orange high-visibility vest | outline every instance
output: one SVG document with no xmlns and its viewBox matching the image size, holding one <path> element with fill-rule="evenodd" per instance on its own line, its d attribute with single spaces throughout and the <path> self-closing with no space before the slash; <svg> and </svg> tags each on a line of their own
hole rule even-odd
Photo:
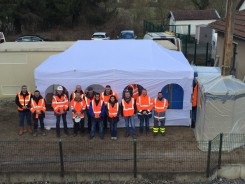
<svg viewBox="0 0 245 184">
<path fill-rule="evenodd" d="M 102 105 L 103 105 L 103 101 L 101 99 L 98 104 L 97 106 L 96 103 L 94 99 L 92 101 L 92 107 L 95 117 L 100 117 Z"/>
<path fill-rule="evenodd" d="M 152 100 L 148 95 L 144 96 L 143 95 L 139 96 L 136 103 L 137 107 L 137 110 L 140 111 L 144 110 L 151 111 L 153 107 L 153 105 L 154 105 Z"/>
<path fill-rule="evenodd" d="M 85 96 L 85 100 L 87 108 L 88 110 L 90 106 L 90 102 L 95 98 L 93 96 L 92 100 L 89 98 Z"/>
<path fill-rule="evenodd" d="M 75 91 L 73 91 L 72 94 L 71 98 L 72 97 L 71 101 L 72 100 L 75 98 Z M 84 99 L 85 94 L 83 93 L 79 96 L 83 99 Z"/>
<path fill-rule="evenodd" d="M 132 94 L 134 99 L 136 100 L 138 98 L 139 94 L 138 85 L 136 84 L 132 84 L 130 85 L 127 86 L 127 89 L 130 88 L 134 89 L 133 90 L 132 93 L 134 94 Z"/>
<path fill-rule="evenodd" d="M 101 94 L 101 98 L 104 102 L 106 106 L 111 96 L 113 95 L 117 98 L 115 99 L 118 99 L 118 94 L 114 92 L 113 91 L 111 95 L 104 95 L 104 92 L 101 92 L 100 96 Z"/>
<path fill-rule="evenodd" d="M 122 100 L 123 112 L 123 116 L 126 117 L 133 116 L 134 114 L 135 109 L 134 111 L 134 105 L 135 99 L 133 98 L 132 97 L 129 103 L 125 103 L 127 102 L 123 99 Z"/>
<path fill-rule="evenodd" d="M 192 101 L 192 107 L 196 107 L 197 105 L 197 95 L 198 89 L 198 85 L 197 82 L 193 90 Z"/>
<path fill-rule="evenodd" d="M 80 117 L 80 118 L 84 118 L 84 113 L 82 113 L 83 109 L 84 111 L 86 107 L 86 104 L 84 100 L 83 99 L 79 102 L 78 102 L 73 99 L 70 104 L 71 108 L 71 110 L 75 110 L 77 112 L 81 112 Z M 77 116 L 76 113 L 72 112 L 72 117 L 73 119 Z"/>
<path fill-rule="evenodd" d="M 27 104 L 30 102 L 31 98 L 31 92 L 27 92 L 30 94 L 24 97 L 21 93 L 19 93 L 17 94 L 19 99 L 20 104 L 23 106 L 29 105 Z M 18 110 L 21 111 L 25 110 L 23 109 L 18 106 Z"/>
<path fill-rule="evenodd" d="M 119 103 L 117 103 L 119 102 L 115 103 L 113 107 L 112 106 L 110 103 L 107 104 L 108 112 L 110 118 L 112 118 L 117 117 L 119 108 Z"/>
<path fill-rule="evenodd" d="M 156 98 L 155 97 L 154 104 L 154 110 L 159 113 L 164 112 L 167 110 L 168 106 L 168 100 L 164 98 L 162 101 L 161 101 Z"/>
<path fill-rule="evenodd" d="M 33 113 L 38 110 L 41 111 L 45 112 L 46 111 L 45 102 L 43 98 L 41 100 L 40 98 L 37 104 L 36 101 L 32 99 L 31 100 L 31 107 L 30 111 Z M 36 114 L 35 118 L 38 118 L 38 114 Z"/>
<path fill-rule="evenodd" d="M 52 101 L 52 106 L 54 110 L 55 113 L 58 113 L 63 110 L 67 110 L 68 108 L 68 100 L 66 95 L 65 94 L 61 96 L 61 98 L 58 97 L 58 95 L 54 95 Z"/>
</svg>

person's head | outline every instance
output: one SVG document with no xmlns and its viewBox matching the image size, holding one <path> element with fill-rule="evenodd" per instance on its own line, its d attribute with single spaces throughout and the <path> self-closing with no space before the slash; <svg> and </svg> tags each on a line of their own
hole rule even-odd
<svg viewBox="0 0 245 184">
<path fill-rule="evenodd" d="M 131 95 L 129 91 L 125 91 L 125 98 L 127 98 L 127 99 L 131 97 Z"/>
<path fill-rule="evenodd" d="M 95 99 L 98 100 L 100 99 L 100 94 L 98 93 L 95 94 Z"/>
<path fill-rule="evenodd" d="M 111 90 L 111 86 L 110 85 L 106 85 L 106 86 L 105 90 L 106 94 L 110 94 Z"/>
<path fill-rule="evenodd" d="M 81 85 L 76 85 L 76 91 L 80 92 L 82 89 Z"/>
<path fill-rule="evenodd" d="M 93 88 L 92 87 L 88 87 L 87 91 L 88 89 L 88 94 L 91 94 L 92 96 L 93 92 Z"/>
<path fill-rule="evenodd" d="M 163 96 L 162 92 L 158 92 L 158 97 L 159 99 L 163 98 Z"/>
<path fill-rule="evenodd" d="M 62 86 L 58 86 L 57 88 L 57 92 L 60 96 L 61 95 L 63 91 L 63 87 Z"/>
<path fill-rule="evenodd" d="M 35 97 L 39 97 L 40 95 L 40 91 L 39 90 L 35 90 L 34 93 L 34 94 Z"/>
<path fill-rule="evenodd" d="M 145 96 L 147 95 L 147 90 L 146 89 L 142 89 L 142 95 Z"/>
<path fill-rule="evenodd" d="M 111 98 L 109 99 L 111 102 L 115 102 L 116 101 L 116 97 L 113 95 L 109 97 Z"/>
<path fill-rule="evenodd" d="M 21 90 L 23 94 L 24 92 L 24 95 L 27 91 L 27 86 L 26 85 L 22 85 Z"/>
<path fill-rule="evenodd" d="M 75 96 L 76 99 L 80 99 L 81 97 L 81 95 L 79 91 L 76 91 Z"/>
</svg>

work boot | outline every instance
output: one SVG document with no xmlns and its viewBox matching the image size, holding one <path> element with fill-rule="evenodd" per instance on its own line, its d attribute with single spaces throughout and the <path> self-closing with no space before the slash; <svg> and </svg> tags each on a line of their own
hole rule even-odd
<svg viewBox="0 0 245 184">
<path fill-rule="evenodd" d="M 24 133 L 24 127 L 19 127 L 19 136 L 22 136 Z"/>
<path fill-rule="evenodd" d="M 28 126 L 28 130 L 30 134 L 33 134 L 32 126 Z"/>
</svg>

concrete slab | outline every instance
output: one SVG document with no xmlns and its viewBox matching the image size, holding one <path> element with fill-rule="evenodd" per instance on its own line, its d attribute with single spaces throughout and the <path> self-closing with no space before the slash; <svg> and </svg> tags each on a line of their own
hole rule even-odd
<svg viewBox="0 0 245 184">
<path fill-rule="evenodd" d="M 220 168 L 217 172 L 219 173 L 217 175 L 220 177 L 224 177 L 228 179 L 235 179 L 240 178 L 241 174 L 241 165 L 229 165 L 225 166 L 222 166 L 221 169 Z"/>
</svg>

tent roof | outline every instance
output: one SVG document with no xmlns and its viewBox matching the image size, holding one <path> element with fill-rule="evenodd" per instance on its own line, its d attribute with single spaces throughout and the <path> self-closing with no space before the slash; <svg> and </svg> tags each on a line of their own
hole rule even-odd
<svg viewBox="0 0 245 184">
<path fill-rule="evenodd" d="M 62 53 L 50 57 L 35 69 L 35 78 L 43 78 L 54 77 L 56 76 L 62 79 L 62 75 L 65 73 L 71 77 L 86 77 L 90 71 L 99 73 L 102 72 L 114 77 L 115 78 L 124 78 L 125 76 L 132 77 L 143 77 L 148 74 L 147 78 L 151 78 L 153 73 L 154 78 L 193 78 L 193 70 L 190 66 L 189 63 L 181 52 L 175 51 L 171 51 L 160 46 L 152 40 L 119 40 L 97 41 L 88 40 L 90 41 L 78 41 L 75 43 L 68 49 Z"/>
<path fill-rule="evenodd" d="M 205 78 L 197 77 L 197 78 L 199 85 L 204 93 L 206 93 L 214 95 L 236 95 L 240 94 L 245 93 L 245 84 L 241 81 L 231 76 L 217 76 L 219 77 L 209 78 Z"/>
</svg>

